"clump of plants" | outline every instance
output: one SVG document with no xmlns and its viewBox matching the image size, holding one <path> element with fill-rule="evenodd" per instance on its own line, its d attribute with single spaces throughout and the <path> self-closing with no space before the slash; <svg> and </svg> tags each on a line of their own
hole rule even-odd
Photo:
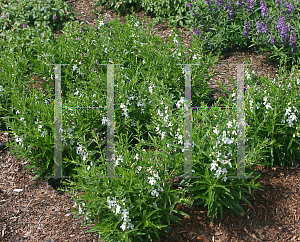
<svg viewBox="0 0 300 242">
<path fill-rule="evenodd" d="M 260 183 L 254 183 L 260 175 L 252 170 L 253 166 L 260 164 L 273 165 L 279 162 L 282 166 L 291 165 L 299 155 L 299 90 L 300 84 L 298 67 L 294 65 L 290 79 L 284 65 L 280 65 L 278 79 L 258 78 L 262 85 L 258 88 L 250 63 L 246 60 L 244 80 L 245 84 L 245 178 L 231 178 L 236 175 L 238 124 L 236 109 L 221 110 L 217 108 L 221 101 L 233 108 L 238 102 L 237 83 L 230 79 L 235 89 L 225 98 L 217 99 L 212 105 L 215 109 L 209 108 L 204 101 L 210 91 L 207 87 L 212 74 L 209 70 L 213 68 L 220 54 L 214 57 L 204 51 L 205 40 L 196 37 L 188 54 L 174 28 L 169 44 L 163 44 L 158 36 L 152 36 L 142 29 L 142 24 L 134 16 L 127 16 L 127 22 L 124 26 L 116 19 L 108 24 L 99 19 L 96 30 L 89 27 L 83 28 L 79 22 L 67 22 L 63 29 L 63 34 L 57 38 L 46 38 L 43 43 L 36 37 L 23 50 L 3 50 L 4 55 L 0 57 L 0 78 L 3 86 L 1 103 L 2 117 L 16 141 L 8 145 L 15 156 L 27 159 L 27 169 L 34 168 L 35 178 L 54 175 L 54 106 L 58 101 L 55 97 L 53 83 L 61 80 L 62 106 L 61 136 L 62 140 L 62 175 L 71 177 L 64 182 L 66 192 L 70 192 L 76 202 L 75 213 L 84 218 L 87 224 L 95 224 L 91 231 L 98 232 L 100 241 L 151 241 L 155 237 L 167 236 L 170 231 L 170 222 L 181 223 L 178 214 L 188 215 L 174 208 L 179 203 L 191 206 L 202 204 L 208 207 L 208 214 L 212 215 L 211 222 L 226 209 L 237 214 L 245 213 L 239 202 L 241 200 L 248 202 L 244 195 L 251 194 L 251 189 L 262 189 Z M 192 64 L 192 106 L 198 108 L 191 110 L 192 130 L 186 130 L 185 124 L 186 112 L 185 85 L 189 74 L 185 65 L 178 64 Z M 107 95 L 109 60 L 114 64 L 114 120 L 107 120 Z M 114 153 L 112 162 L 107 160 L 105 139 L 109 121 L 114 123 Z M 172 190 L 170 180 L 175 177 L 185 175 L 187 149 L 193 150 L 190 158 L 192 178 L 185 176 L 177 189 Z M 36 77 L 43 80 L 41 88 L 49 92 L 43 92 L 34 87 L 30 89 L 29 84 L 34 84 Z M 187 144 L 185 138 L 188 131 L 193 141 Z M 54 74 L 61 62 L 61 76 Z M 25 39 L 30 32 L 23 31 L 20 36 Z M 114 176 L 107 172 L 112 166 Z M 148 32 L 155 22 L 149 22 Z M 219 84 L 224 93 L 227 88 Z M 157 151 L 147 150 L 152 146 Z M 76 188 L 81 194 L 75 193 Z"/>
</svg>

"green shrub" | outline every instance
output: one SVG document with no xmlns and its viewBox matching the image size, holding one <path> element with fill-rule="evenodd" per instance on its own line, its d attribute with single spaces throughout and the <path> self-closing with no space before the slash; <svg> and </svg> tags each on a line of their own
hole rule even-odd
<svg viewBox="0 0 300 242">
<path fill-rule="evenodd" d="M 62 29 L 62 24 L 69 19 L 74 20 L 75 13 L 70 4 L 62 1 L 49 0 L 43 1 L 45 0 L 0 0 L 1 8 L 0 28 L 0 32 L 5 31 L 11 29 L 21 28 L 22 29 L 27 26 L 32 27 L 39 27 L 48 25 L 53 31 Z M 66 12 L 70 12 L 69 16 Z"/>
<path fill-rule="evenodd" d="M 111 8 L 115 10 L 120 10 L 121 12 L 125 12 L 127 8 L 134 7 L 135 10 L 139 11 L 141 6 L 143 10 L 145 10 L 148 14 L 152 14 L 157 17 L 157 19 L 161 20 L 164 18 L 168 19 L 172 26 L 178 26 L 182 27 L 187 26 L 191 26 L 191 22 L 189 16 L 189 11 L 186 4 L 187 4 L 185 0 L 158 0 L 160 1 L 154 0 L 122 0 L 124 1 L 111 0 L 109 1 L 101 0 L 102 5 L 104 2 L 106 8 Z"/>
<path fill-rule="evenodd" d="M 189 22 L 189 17 L 187 16 L 188 10 L 185 0 L 171 0 L 173 1 L 165 0 L 159 0 L 161 1 L 153 0 L 143 0 L 142 2 L 142 6 L 145 10 L 145 11 L 154 13 L 157 17 L 161 18 L 165 18 L 169 19 L 170 23 L 170 24 L 175 26 L 179 24 L 179 26 L 183 27 L 185 25 Z"/>
<path fill-rule="evenodd" d="M 140 7 L 141 0 L 121 0 L 123 1 L 113 0 L 108 1 L 106 0 L 97 0 L 97 3 L 101 2 L 100 4 L 104 5 L 106 9 L 112 9 L 116 11 L 118 10 L 122 13 L 125 13 L 127 8 L 129 8 L 133 7 L 137 10 L 141 8 Z"/>
</svg>

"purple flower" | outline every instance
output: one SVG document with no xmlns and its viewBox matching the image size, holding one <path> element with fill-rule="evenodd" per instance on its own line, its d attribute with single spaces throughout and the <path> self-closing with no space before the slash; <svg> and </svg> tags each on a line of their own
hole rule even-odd
<svg viewBox="0 0 300 242">
<path fill-rule="evenodd" d="M 272 32 L 271 34 L 271 43 L 274 44 L 276 40 L 274 38 Z"/>
<path fill-rule="evenodd" d="M 294 7 L 295 6 L 291 3 L 288 3 L 287 1 L 286 5 L 288 10 L 288 13 L 289 11 L 291 15 L 293 15 Z"/>
<path fill-rule="evenodd" d="M 253 9 L 255 5 L 255 0 L 250 0 L 250 10 L 251 8 L 250 12 L 253 12 Z"/>
<path fill-rule="evenodd" d="M 296 43 L 297 45 L 296 38 L 297 40 L 296 36 L 292 35 L 290 35 L 290 44 L 288 45 L 293 46 L 293 50 L 290 52 L 293 53 L 296 49 Z"/>
<path fill-rule="evenodd" d="M 261 37 L 262 33 L 264 33 L 268 35 L 268 28 L 267 23 L 264 23 L 264 27 L 263 25 L 263 21 L 257 21 L 257 32 L 261 34 L 260 35 Z"/>
<path fill-rule="evenodd" d="M 4 19 L 6 16 L 4 12 L 2 16 Z"/>
<path fill-rule="evenodd" d="M 25 23 L 22 25 L 25 27 L 29 26 Z"/>
<path fill-rule="evenodd" d="M 205 0 L 205 3 L 209 5 L 209 7 L 212 3 L 211 4 L 210 0 Z"/>
<path fill-rule="evenodd" d="M 250 24 L 251 23 L 247 22 L 247 19 L 244 23 L 244 27 L 245 31 L 244 31 L 243 35 L 246 39 L 246 35 L 247 36 L 250 29 Z"/>
<path fill-rule="evenodd" d="M 200 34 L 201 35 L 199 30 L 197 29 L 198 30 L 194 29 L 194 33 L 192 34 L 197 34 L 199 38 Z"/>
<path fill-rule="evenodd" d="M 191 8 L 191 3 L 188 3 L 187 6 L 189 8 Z"/>
<path fill-rule="evenodd" d="M 53 18 L 53 19 L 57 19 L 57 17 L 54 13 Z"/>
<path fill-rule="evenodd" d="M 284 21 L 285 19 L 284 15 L 283 17 L 278 20 L 277 23 L 278 24 L 277 27 L 278 30 L 280 35 L 281 35 L 281 39 L 283 44 L 285 45 L 286 43 L 285 39 L 286 40 L 288 36 L 288 28 Z"/>
<path fill-rule="evenodd" d="M 263 16 L 268 17 L 267 12 L 268 14 L 267 4 L 262 1 L 260 1 L 260 5 L 262 5 L 260 7 L 262 15 Z"/>
<path fill-rule="evenodd" d="M 63 21 L 62 17 L 60 20 L 61 21 Z"/>
<path fill-rule="evenodd" d="M 266 25 L 262 26 L 262 32 L 268 35 L 268 29 L 267 22 L 263 23 Z"/>
<path fill-rule="evenodd" d="M 260 33 L 262 32 L 262 21 L 257 21 L 256 25 L 257 23 L 257 32 Z"/>
<path fill-rule="evenodd" d="M 219 9 L 222 9 L 222 7 L 224 4 L 223 0 L 216 0 L 217 6 Z"/>
</svg>

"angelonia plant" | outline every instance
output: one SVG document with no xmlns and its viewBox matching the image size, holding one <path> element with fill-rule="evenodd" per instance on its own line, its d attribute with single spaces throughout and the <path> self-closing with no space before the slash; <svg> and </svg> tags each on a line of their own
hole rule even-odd
<svg viewBox="0 0 300 242">
<path fill-rule="evenodd" d="M 193 31 L 200 38 L 207 43 L 203 46 L 209 51 L 213 51 L 219 48 L 223 49 L 230 45 L 238 45 L 242 47 L 246 47 L 259 46 L 261 50 L 271 51 L 269 58 L 276 61 L 279 65 L 280 60 L 286 57 L 289 69 L 293 64 L 299 64 L 299 45 L 300 27 L 299 23 L 300 11 L 300 0 L 289 1 L 289 2 L 280 0 L 270 1 L 261 0 L 257 1 L 253 0 L 225 1 L 213 0 L 197 1 L 196 0 L 186 2 L 190 12 L 190 15 L 194 21 Z"/>
<path fill-rule="evenodd" d="M 226 209 L 237 214 L 245 213 L 238 200 L 248 201 L 244 195 L 251 193 L 251 189 L 262 189 L 260 183 L 255 181 L 259 176 L 251 167 L 260 164 L 270 164 L 279 161 L 282 166 L 292 164 L 299 153 L 299 68 L 295 66 L 290 78 L 282 65 L 277 79 L 259 78 L 262 85 L 258 88 L 249 60 L 245 66 L 245 174 L 248 179 L 231 179 L 236 173 L 236 148 L 237 126 L 236 109 L 208 109 L 204 99 L 209 93 L 207 86 L 212 74 L 209 70 L 216 62 L 220 54 L 214 57 L 203 52 L 204 41 L 196 37 L 188 53 L 177 34 L 170 35 L 170 43 L 164 44 L 158 36 L 150 35 L 143 31 L 137 17 L 127 16 L 127 23 L 123 25 L 118 19 L 107 23 L 100 19 L 95 30 L 90 27 L 82 28 L 78 22 L 66 22 L 62 35 L 54 39 L 46 39 L 46 44 L 37 44 L 38 39 L 33 40 L 31 59 L 22 53 L 6 53 L 0 59 L 0 78 L 3 82 L 1 93 L 6 100 L 0 106 L 6 113 L 3 118 L 17 140 L 10 145 L 13 155 L 27 159 L 27 169 L 34 168 L 35 178 L 54 174 L 54 92 L 54 63 L 66 63 L 61 66 L 62 108 L 62 166 L 63 174 L 71 177 L 64 182 L 76 203 L 74 212 L 85 219 L 86 223 L 94 223 L 93 231 L 99 234 L 99 241 L 148 241 L 171 233 L 170 222 L 181 223 L 178 214 L 189 216 L 175 208 L 180 203 L 189 206 L 206 205 L 212 221 Z M 203 107 L 203 109 L 192 109 L 192 175 L 202 178 L 182 178 L 178 188 L 171 190 L 170 179 L 184 175 L 185 133 L 184 119 L 185 115 L 185 67 L 178 65 L 183 63 L 201 64 L 192 66 L 192 106 Z M 105 140 L 107 124 L 106 99 L 108 66 L 99 64 L 107 63 L 110 58 L 114 62 L 115 106 L 114 167 L 115 177 L 108 177 Z M 237 93 L 233 90 L 225 100 L 222 96 L 211 106 L 218 107 L 223 102 L 231 108 L 237 104 Z M 35 82 L 36 75 L 42 81 L 41 87 L 44 91 L 28 87 Z M 150 20 L 148 32 L 154 24 Z M 224 92 L 227 88 L 218 83 Z M 234 88 L 237 84 L 231 79 Z"/>
</svg>

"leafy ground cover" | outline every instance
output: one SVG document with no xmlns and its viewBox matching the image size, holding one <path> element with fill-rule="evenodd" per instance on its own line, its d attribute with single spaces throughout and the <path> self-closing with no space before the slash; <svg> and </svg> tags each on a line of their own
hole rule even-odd
<svg viewBox="0 0 300 242">
<path fill-rule="evenodd" d="M 169 63 L 182 62 L 191 57 L 191 63 L 201 62 L 202 66 L 195 68 L 197 74 L 193 76 L 193 104 L 204 107 L 209 78 L 204 78 L 209 72 L 208 63 L 216 61 L 219 55 L 212 57 L 211 53 L 205 54 L 205 43 L 197 39 L 192 45 L 195 53 L 187 54 L 174 35 L 168 45 L 164 46 L 158 38 L 151 38 L 139 28 L 140 24 L 135 18 L 128 17 L 127 27 L 122 26 L 116 21 L 105 24 L 100 19 L 97 30 L 82 28 L 75 22 L 66 23 L 63 30 L 64 34 L 56 38 L 47 31 L 43 31 L 49 39 L 44 38 L 47 44 L 33 44 L 18 56 L 14 54 L 16 43 L 7 41 L 5 65 L 2 61 L 2 67 L 6 67 L 2 79 L 7 81 L 5 94 L 11 98 L 3 99 L 6 103 L 4 110 L 13 115 L 6 123 L 13 131 L 17 142 L 11 146 L 20 157 L 31 159 L 31 165 L 39 175 L 53 174 L 53 149 L 48 145 L 53 143 L 53 98 L 50 94 L 43 94 L 33 89 L 30 93 L 24 78 L 33 73 L 46 76 L 42 79 L 53 80 L 50 66 L 40 62 L 42 56 L 49 62 L 71 64 L 64 68 L 62 78 L 67 91 L 63 93 L 63 100 L 71 106 L 97 104 L 106 105 L 102 90 L 97 90 L 95 86 L 88 90 L 95 79 L 101 79 L 100 86 L 105 87 L 106 68 L 90 70 L 95 60 L 102 62 L 112 57 L 118 63 L 125 60 L 125 65 L 116 71 L 116 120 L 117 140 L 116 149 L 119 155 L 115 166 L 116 172 L 124 178 L 121 184 L 117 179 L 100 181 L 97 175 L 105 175 L 104 149 L 100 147 L 99 138 L 105 129 L 105 115 L 99 111 L 102 122 L 96 136 L 92 131 L 95 126 L 99 127 L 99 113 L 73 110 L 69 116 L 64 116 L 63 129 L 68 131 L 63 135 L 65 164 L 69 163 L 64 171 L 74 175 L 75 180 L 68 182 L 86 193 L 83 199 L 78 199 L 80 213 L 86 213 L 91 218 L 107 218 L 96 225 L 95 230 L 104 236 L 119 240 L 137 238 L 151 238 L 158 232 L 170 232 L 169 228 L 165 228 L 166 224 L 177 220 L 174 207 L 178 203 L 190 205 L 190 201 L 185 195 L 185 191 L 197 198 L 194 205 L 208 204 L 208 213 L 212 212 L 212 222 L 218 212 L 222 213 L 223 206 L 239 214 L 245 213 L 237 200 L 246 198 L 240 194 L 248 192 L 243 187 L 256 188 L 260 185 L 254 179 L 234 181 L 226 177 L 235 173 L 234 160 L 236 150 L 233 135 L 236 135 L 232 111 L 213 112 L 193 112 L 193 122 L 201 121 L 205 124 L 199 129 L 196 125 L 193 136 L 195 151 L 193 159 L 193 173 L 204 178 L 199 181 L 185 181 L 184 189 L 170 190 L 169 180 L 183 170 L 183 147 L 184 128 L 183 123 L 184 111 L 182 107 L 184 94 L 184 69 L 172 67 Z M 278 80 L 259 78 L 264 88 L 256 89 L 252 71 L 246 71 L 245 79 L 247 86 L 245 93 L 246 107 L 246 136 L 252 145 L 246 143 L 245 156 L 247 176 L 251 174 L 251 166 L 278 162 L 282 165 L 293 165 L 295 157 L 299 156 L 299 132 L 298 110 L 299 82 L 297 70 L 294 65 L 290 82 L 287 83 L 285 69 L 281 68 Z M 216 106 L 222 101 L 229 106 L 233 106 L 235 93 L 230 93 L 228 100 L 218 99 Z M 159 160 L 156 153 L 142 151 L 152 146 L 163 149 Z M 102 160 L 95 158 L 92 152 L 98 146 Z M 94 135 L 94 147 L 87 143 L 84 134 L 89 138 Z M 169 71 L 162 71 L 158 66 L 170 66 Z M 199 195 L 191 193 L 193 189 L 197 190 L 204 189 Z M 145 168 L 151 168 L 152 176 L 145 179 L 149 171 Z M 128 134 L 135 136 L 135 140 L 128 141 Z M 81 93 L 88 93 L 83 102 Z M 18 73 L 18 78 L 12 77 L 11 73 Z M 169 54 L 169 49 L 175 49 L 175 53 Z M 18 118 L 19 113 L 29 115 Z M 67 126 L 73 122 L 73 129 Z M 33 130 L 32 134 L 28 135 L 28 130 Z M 23 125 L 29 127 L 25 132 Z M 152 156 L 156 157 L 154 165 Z"/>
</svg>

